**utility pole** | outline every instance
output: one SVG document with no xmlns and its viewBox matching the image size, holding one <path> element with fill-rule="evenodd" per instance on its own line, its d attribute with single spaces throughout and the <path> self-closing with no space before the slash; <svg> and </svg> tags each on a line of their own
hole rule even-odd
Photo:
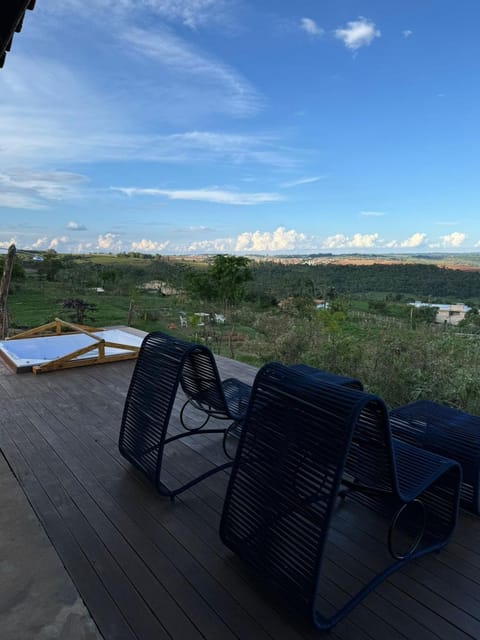
<svg viewBox="0 0 480 640">
<path fill-rule="evenodd" d="M 8 248 L 8 252 L 5 260 L 3 272 L 0 284 L 0 336 L 2 340 L 8 337 L 8 318 L 7 301 L 9 288 L 16 250 L 14 243 Z"/>
</svg>

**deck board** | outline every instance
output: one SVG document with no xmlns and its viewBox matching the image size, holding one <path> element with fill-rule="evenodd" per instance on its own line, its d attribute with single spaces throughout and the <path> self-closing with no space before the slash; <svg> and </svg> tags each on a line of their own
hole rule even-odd
<svg viewBox="0 0 480 640">
<path fill-rule="evenodd" d="M 217 532 L 229 472 L 218 473 L 172 501 L 160 497 L 149 483 L 118 454 L 117 442 L 123 406 L 134 363 L 121 362 L 38 375 L 15 375 L 0 365 L 0 392 L 4 406 L 0 416 L 0 446 L 105 640 L 218 639 L 297 640 L 322 636 L 297 618 L 258 584 L 239 560 L 221 542 Z M 385 582 L 330 633 L 334 640 L 420 639 L 463 640 L 480 638 L 480 519 L 463 513 L 453 541 L 443 552 L 412 562 Z M 379 540 L 367 519 L 359 522 L 354 510 L 343 509 L 331 540 L 345 555 L 340 566 L 334 558 L 327 560 L 332 589 L 354 590 L 360 578 L 377 569 Z M 204 470 L 222 456 L 220 435 L 200 436 L 195 443 L 176 442 L 165 459 L 165 481 L 173 486 Z M 255 374 L 254 368 L 222 358 L 218 361 L 223 376 L 236 376 L 249 383 Z M 178 418 L 181 396 L 172 414 L 172 433 L 180 428 Z M 357 545 L 347 533 L 356 526 Z"/>
</svg>

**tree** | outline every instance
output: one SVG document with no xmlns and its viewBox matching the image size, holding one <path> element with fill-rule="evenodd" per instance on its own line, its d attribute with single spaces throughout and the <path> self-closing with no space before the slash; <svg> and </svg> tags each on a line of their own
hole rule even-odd
<svg viewBox="0 0 480 640">
<path fill-rule="evenodd" d="M 475 306 L 466 313 L 464 319 L 459 322 L 459 327 L 465 328 L 476 331 L 480 330 L 480 315 L 479 311 Z"/>
<path fill-rule="evenodd" d="M 88 313 L 96 310 L 96 305 L 88 303 L 86 301 L 79 299 L 70 299 L 63 301 L 62 306 L 67 309 L 73 309 L 72 317 L 72 321 L 78 324 L 84 324 L 84 321 L 88 318 L 93 319 L 92 315 Z"/>
<path fill-rule="evenodd" d="M 253 278 L 249 266 L 249 260 L 244 256 L 217 255 L 214 259 L 213 263 L 209 270 L 209 276 L 214 288 L 215 296 L 222 301 L 224 312 L 230 304 L 238 303 L 245 295 L 245 284 Z"/>
<path fill-rule="evenodd" d="M 208 269 L 202 272 L 194 272 L 189 275 L 187 285 L 190 294 L 196 297 L 206 300 L 216 300 L 221 301 L 223 307 L 223 311 L 226 312 L 228 305 L 237 303 L 244 298 L 246 290 L 244 285 L 252 279 L 248 258 L 239 256 L 217 255 Z"/>
<path fill-rule="evenodd" d="M 50 250 L 45 253 L 44 259 L 39 265 L 38 272 L 41 277 L 45 277 L 47 281 L 54 281 L 59 271 L 64 268 L 64 262 L 58 256 L 54 250 Z"/>
</svg>

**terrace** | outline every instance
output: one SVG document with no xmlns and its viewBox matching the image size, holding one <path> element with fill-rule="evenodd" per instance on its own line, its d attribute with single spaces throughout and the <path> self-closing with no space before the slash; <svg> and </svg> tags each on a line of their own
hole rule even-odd
<svg viewBox="0 0 480 640">
<path fill-rule="evenodd" d="M 0 363 L 0 386 L 3 400 L 0 426 L 2 513 L 4 542 L 16 535 L 28 537 L 15 547 L 18 555 L 3 557 L 1 585 L 2 640 L 26 638 L 104 638 L 108 640 L 177 638 L 287 640 L 322 637 L 265 592 L 237 558 L 223 546 L 217 533 L 228 473 L 219 473 L 181 495 L 173 502 L 160 496 L 118 453 L 117 442 L 122 410 L 134 363 L 127 361 L 37 375 L 15 375 Z M 455 535 L 445 550 L 412 563 L 386 581 L 329 634 L 336 640 L 398 639 L 457 640 L 480 637 L 480 519 L 462 511 Z M 166 470 L 172 483 L 183 481 L 221 454 L 214 437 L 206 436 L 193 445 L 179 442 L 169 456 Z M 363 536 L 372 550 L 349 569 L 361 572 L 374 565 L 377 546 L 374 532 L 345 508 L 345 524 L 357 536 Z M 254 368 L 219 356 L 218 363 L 222 376 L 234 376 L 250 383 L 256 372 Z M 49 589 L 47 583 L 62 571 L 62 563 L 69 575 Z M 23 569 L 28 576 L 17 591 L 13 574 Z M 173 428 L 179 430 L 180 397 L 172 414 Z M 42 552 L 34 555 L 28 545 L 41 535 Z M 76 588 L 94 623 L 73 594 Z M 50 607 L 40 606 L 39 594 L 50 601 Z M 48 565 L 43 574 L 38 566 L 42 558 Z M 345 544 L 354 544 L 353 535 Z"/>
</svg>

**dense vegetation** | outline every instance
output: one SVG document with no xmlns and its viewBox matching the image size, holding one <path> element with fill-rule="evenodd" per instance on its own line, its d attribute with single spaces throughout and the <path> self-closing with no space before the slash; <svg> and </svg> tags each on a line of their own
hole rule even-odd
<svg viewBox="0 0 480 640">
<path fill-rule="evenodd" d="M 477 311 L 480 301 L 480 273 L 413 264 L 355 266 L 258 263 L 248 263 L 244 258 L 220 257 L 197 263 L 140 254 L 115 256 L 61 256 L 51 252 L 38 262 L 27 256 L 20 256 L 16 263 L 9 299 L 9 317 L 11 331 L 37 326 L 58 317 L 103 326 L 130 324 L 145 331 L 160 330 L 174 333 L 188 339 L 206 341 L 215 352 L 258 365 L 271 359 L 289 363 L 303 362 L 335 372 L 360 378 L 369 391 L 379 394 L 393 407 L 420 398 L 428 398 L 480 414 L 480 317 Z M 430 308 L 416 309 L 406 303 L 416 299 L 444 302 L 465 302 L 474 308 L 459 328 L 434 325 L 434 312 Z M 197 312 L 224 313 L 226 324 L 202 322 Z M 313 302 L 319 299 L 327 300 L 327 308 L 318 309 Z M 188 319 L 186 328 L 179 325 L 179 315 Z"/>
<path fill-rule="evenodd" d="M 282 265 L 270 263 L 259 263 L 253 268 L 254 284 L 252 288 L 255 295 L 260 296 L 266 293 L 276 297 L 298 294 L 323 297 L 326 290 L 333 288 L 339 293 L 347 295 L 358 294 L 368 294 L 376 292 L 405 295 L 415 299 L 428 298 L 438 298 L 455 301 L 479 300 L 480 292 L 480 271 L 464 271 L 423 264 L 404 264 L 392 265 L 378 264 L 362 266 L 356 265 Z"/>
</svg>

